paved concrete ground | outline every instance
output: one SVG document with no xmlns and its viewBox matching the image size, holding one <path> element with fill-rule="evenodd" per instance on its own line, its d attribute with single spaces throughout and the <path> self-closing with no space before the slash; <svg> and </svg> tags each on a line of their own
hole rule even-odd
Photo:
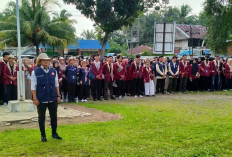
<svg viewBox="0 0 232 157">
<path fill-rule="evenodd" d="M 11 113 L 8 108 L 7 106 L 0 106 L 0 123 L 4 122 L 8 122 L 25 121 L 37 121 L 37 116 L 38 118 L 37 111 L 33 112 L 19 112 Z M 91 116 L 91 114 L 90 113 L 82 112 L 77 110 L 71 109 L 73 108 L 68 108 L 60 106 L 58 108 L 58 118 L 67 118 L 78 117 Z M 47 113 L 47 117 L 49 117 L 49 113 L 47 109 L 46 115 Z"/>
</svg>

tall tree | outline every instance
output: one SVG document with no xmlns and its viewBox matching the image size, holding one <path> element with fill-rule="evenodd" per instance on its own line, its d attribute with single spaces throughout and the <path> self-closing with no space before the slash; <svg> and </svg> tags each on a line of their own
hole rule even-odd
<svg viewBox="0 0 232 157">
<path fill-rule="evenodd" d="M 232 6 L 232 1 L 227 1 L 227 3 L 224 3 L 224 1 L 212 0 L 206 0 L 205 5 L 205 9 L 204 7 L 206 19 L 206 23 L 208 30 L 206 41 L 206 44 L 217 54 L 223 54 L 227 53 L 227 48 L 228 44 L 227 41 L 230 37 L 230 36 L 232 29 L 232 9 L 231 4 Z"/>
<path fill-rule="evenodd" d="M 20 14 L 21 36 L 22 46 L 32 45 L 36 47 L 37 56 L 39 53 L 39 44 L 47 45 L 45 44 L 52 45 L 58 45 L 67 46 L 67 40 L 72 40 L 75 36 L 75 29 L 71 25 L 66 22 L 62 21 L 52 21 L 48 14 L 47 8 L 50 4 L 54 5 L 55 1 L 53 0 L 22 0 L 22 4 L 20 8 Z M 4 20 L 0 21 L 0 38 L 1 40 L 0 44 L 5 44 L 13 46 L 17 46 L 17 41 L 16 34 L 17 36 L 16 16 L 13 10 Z"/>
<path fill-rule="evenodd" d="M 82 37 L 87 40 L 95 39 L 95 34 L 93 30 L 84 30 L 81 34 Z"/>
<path fill-rule="evenodd" d="M 150 8 L 154 2 L 158 2 L 160 0 L 145 0 L 147 1 L 141 0 L 111 0 L 113 1 L 107 0 L 64 0 L 64 2 L 69 3 L 75 4 L 77 9 L 81 11 L 82 14 L 91 19 L 96 23 L 96 26 L 98 26 L 103 30 L 102 47 L 102 51 L 101 56 L 104 56 L 107 41 L 110 35 L 113 31 L 121 29 L 123 25 L 124 26 L 131 25 L 144 9 L 147 4 Z"/>
</svg>

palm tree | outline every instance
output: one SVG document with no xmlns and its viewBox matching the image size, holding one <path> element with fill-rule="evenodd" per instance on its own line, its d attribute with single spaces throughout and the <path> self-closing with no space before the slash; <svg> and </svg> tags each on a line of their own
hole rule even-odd
<svg viewBox="0 0 232 157">
<path fill-rule="evenodd" d="M 78 23 L 75 21 L 77 20 L 71 19 L 70 19 L 72 15 L 72 14 L 67 11 L 67 10 L 64 9 L 59 13 L 56 12 L 52 14 L 54 15 L 53 20 L 54 21 L 61 21 L 66 22 L 70 24 Z"/>
<path fill-rule="evenodd" d="M 191 12 L 192 10 L 192 8 L 188 5 L 182 5 L 180 9 L 178 15 L 178 19 L 179 17 L 178 23 L 182 24 L 186 24 L 187 20 L 187 18 Z"/>
<path fill-rule="evenodd" d="M 85 30 L 87 31 L 84 30 L 81 35 L 83 38 L 88 40 L 91 39 L 95 39 L 95 34 L 93 30 Z"/>
<path fill-rule="evenodd" d="M 20 17 L 21 33 L 21 37 L 22 45 L 32 45 L 36 47 L 37 56 L 39 53 L 39 44 L 47 45 L 46 44 L 54 46 L 60 46 L 64 47 L 67 46 L 68 41 L 72 41 L 75 37 L 75 29 L 68 23 L 64 21 L 58 20 L 51 20 L 48 14 L 47 8 L 52 4 L 58 4 L 53 0 L 22 0 L 22 5 L 20 8 Z M 13 46 L 17 46 L 17 41 L 16 34 L 17 36 L 16 15 L 11 13 L 4 21 L 0 21 L 0 40 L 2 40 L 0 44 L 5 44 Z"/>
<path fill-rule="evenodd" d="M 54 15 L 52 22 L 53 21 L 55 23 L 62 23 L 64 24 L 65 22 L 65 25 L 60 25 L 59 27 L 65 31 L 66 31 L 66 35 L 65 37 L 63 33 L 51 30 L 50 29 L 50 34 L 62 38 L 62 37 L 66 39 L 67 44 L 66 46 L 71 43 L 73 44 L 77 44 L 75 42 L 76 37 L 75 34 L 75 28 L 72 26 L 75 22 L 76 24 L 76 21 L 72 19 L 70 19 L 72 15 L 68 12 L 66 12 L 68 11 L 64 9 L 59 13 L 56 12 L 52 14 Z M 62 45 L 50 45 L 53 47 L 53 52 L 54 54 L 54 50 L 55 46 L 58 47 L 62 47 Z"/>
</svg>

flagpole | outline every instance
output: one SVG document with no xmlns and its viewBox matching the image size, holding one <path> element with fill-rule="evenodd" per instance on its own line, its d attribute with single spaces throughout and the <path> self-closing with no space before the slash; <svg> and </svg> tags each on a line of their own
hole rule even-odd
<svg viewBox="0 0 232 157">
<path fill-rule="evenodd" d="M 24 72 L 22 70 L 22 66 L 21 49 L 21 45 L 20 28 L 20 24 L 19 11 L 19 7 L 18 0 L 16 0 L 16 9 L 17 25 L 17 39 L 18 43 L 17 54 L 19 65 L 19 72 L 17 74 L 17 81 L 18 85 L 17 83 L 18 95 L 18 100 L 22 101 L 25 100 L 25 83 Z"/>
</svg>

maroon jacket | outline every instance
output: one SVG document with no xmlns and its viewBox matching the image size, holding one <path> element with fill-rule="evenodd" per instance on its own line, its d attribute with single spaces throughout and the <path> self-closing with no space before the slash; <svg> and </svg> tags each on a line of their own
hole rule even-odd
<svg viewBox="0 0 232 157">
<path fill-rule="evenodd" d="M 210 77 L 210 62 L 208 62 L 207 66 L 205 61 L 202 62 L 201 63 L 201 76 L 206 77 Z"/>
<path fill-rule="evenodd" d="M 93 73 L 95 76 L 95 77 L 98 75 L 100 75 L 100 79 L 102 79 L 103 67 L 102 62 L 99 61 L 100 65 L 100 66 L 97 70 L 96 64 L 95 66 L 95 62 L 92 63 L 90 68 L 91 68 Z M 94 79 L 96 80 L 97 78 Z"/>
<path fill-rule="evenodd" d="M 9 64 L 6 64 L 4 67 L 4 83 L 8 85 L 11 84 L 15 84 L 13 85 L 17 86 L 17 71 L 19 71 L 18 65 L 17 67 L 14 63 L 14 66 L 13 71 L 14 69 L 13 75 L 11 75 L 10 68 Z M 16 80 L 13 81 L 9 78 L 12 77 L 16 77 Z"/>
<path fill-rule="evenodd" d="M 211 76 L 221 75 L 220 74 L 220 61 L 218 61 L 218 71 L 217 73 L 216 65 L 216 61 L 214 60 L 215 61 L 211 61 L 210 64 L 210 70 Z"/>
<path fill-rule="evenodd" d="M 0 84 L 3 83 L 4 83 L 4 66 L 7 64 L 3 61 L 0 61 Z"/>
<path fill-rule="evenodd" d="M 105 63 L 103 67 L 104 81 L 106 82 L 110 82 L 111 78 L 113 82 L 114 79 L 114 76 L 111 76 L 110 73 L 110 68 L 108 64 L 109 63 Z M 111 67 L 112 73 L 113 75 L 113 63 L 111 63 Z"/>
<path fill-rule="evenodd" d="M 114 64 L 114 71 L 113 69 L 114 75 L 114 80 L 120 80 L 120 79 L 125 80 L 126 80 L 126 68 L 125 64 L 121 63 L 121 65 L 123 69 L 119 72 L 118 71 L 119 66 L 117 62 L 115 63 Z M 120 76 L 124 76 L 124 78 L 122 79 L 122 77 Z"/>
<path fill-rule="evenodd" d="M 184 61 L 180 61 L 179 66 L 179 76 L 181 77 L 185 76 L 183 77 L 188 77 L 189 76 L 188 72 L 189 74 L 189 62 L 186 61 L 185 66 L 183 62 Z"/>
<path fill-rule="evenodd" d="M 130 73 L 132 79 L 137 79 L 137 66 L 135 62 L 133 62 L 132 64 L 131 62 Z M 143 67 L 141 63 L 139 66 L 139 77 L 142 78 L 143 74 Z"/>
<path fill-rule="evenodd" d="M 193 75 L 192 72 L 192 63 L 189 67 L 189 79 L 191 76 L 192 80 L 195 80 L 196 79 L 196 75 Z M 197 71 L 200 76 L 200 72 L 201 68 L 198 64 L 198 71 Z"/>
<path fill-rule="evenodd" d="M 150 65 L 149 70 L 148 69 L 145 65 L 143 68 L 143 73 L 144 83 L 147 83 L 151 80 L 149 79 L 154 80 L 154 76 L 151 76 L 152 73 L 153 75 L 152 68 Z M 150 74 L 150 78 L 149 76 Z"/>
<path fill-rule="evenodd" d="M 230 69 L 229 65 L 225 62 L 224 64 L 223 62 L 223 66 L 225 69 L 224 68 L 223 73 L 226 79 L 230 79 Z"/>
</svg>

